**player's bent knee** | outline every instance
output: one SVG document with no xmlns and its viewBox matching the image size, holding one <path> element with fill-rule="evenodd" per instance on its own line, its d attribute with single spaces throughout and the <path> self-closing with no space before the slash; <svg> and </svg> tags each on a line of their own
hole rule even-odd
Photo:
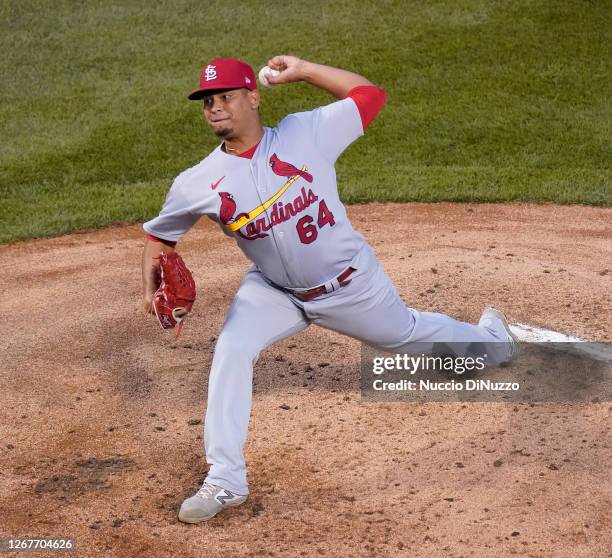
<svg viewBox="0 0 612 558">
<path fill-rule="evenodd" d="M 215 349 L 215 359 L 231 359 L 235 361 L 242 361 L 254 363 L 257 359 L 262 347 L 247 335 L 239 335 L 232 333 L 222 332 L 219 337 Z"/>
</svg>

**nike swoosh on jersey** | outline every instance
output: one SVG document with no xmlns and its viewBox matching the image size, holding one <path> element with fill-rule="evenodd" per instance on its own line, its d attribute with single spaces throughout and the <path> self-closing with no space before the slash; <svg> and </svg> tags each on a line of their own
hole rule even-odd
<svg viewBox="0 0 612 558">
<path fill-rule="evenodd" d="M 300 176 L 299 174 L 290 178 L 279 190 L 279 191 L 261 205 L 250 211 L 248 214 L 233 222 L 225 225 L 229 231 L 234 232 L 240 229 L 253 220 L 279 199 L 285 192 Z M 307 171 L 307 166 L 303 165 L 301 169 L 303 171 Z"/>
<path fill-rule="evenodd" d="M 211 184 L 211 189 L 214 190 L 216 189 L 219 184 L 225 177 L 225 175 L 218 180 L 218 181 L 213 184 Z"/>
</svg>

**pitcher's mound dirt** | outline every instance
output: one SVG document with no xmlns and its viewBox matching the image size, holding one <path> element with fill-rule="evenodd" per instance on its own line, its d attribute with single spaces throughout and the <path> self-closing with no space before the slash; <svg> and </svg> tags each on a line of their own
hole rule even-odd
<svg viewBox="0 0 612 558">
<path fill-rule="evenodd" d="M 141 314 L 140 257 L 144 234 L 137 225 L 0 247 L 3 321 L 0 426 L 0 536 L 48 536 L 77 538 L 76 556 L 506 556 L 609 556 L 611 547 L 612 491 L 610 479 L 611 403 L 547 404 L 369 404 L 359 400 L 358 342 L 314 327 L 263 352 L 255 370 L 253 411 L 247 449 L 251 494 L 248 502 L 196 527 L 180 524 L 176 516 L 181 500 L 195 491 L 205 474 L 202 428 L 208 373 L 214 342 L 247 263 L 235 245 L 211 223 L 203 220 L 178 247 L 195 274 L 200 291 L 195 311 L 179 341 Z M 513 205 L 372 205 L 349 208 L 353 224 L 368 238 L 405 301 L 418 309 L 440 311 L 474 322 L 487 303 L 505 309 L 510 319 L 598 341 L 611 342 L 612 210 L 603 208 Z"/>
</svg>

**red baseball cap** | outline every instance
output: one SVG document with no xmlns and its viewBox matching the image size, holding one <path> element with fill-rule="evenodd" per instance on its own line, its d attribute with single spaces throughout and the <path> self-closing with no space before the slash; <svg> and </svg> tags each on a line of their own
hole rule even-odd
<svg viewBox="0 0 612 558">
<path fill-rule="evenodd" d="M 246 88 L 252 90 L 257 88 L 255 75 L 253 70 L 250 65 L 236 58 L 217 58 L 204 67 L 201 74 L 199 88 L 187 97 L 191 100 L 200 100 L 206 95 L 214 91 L 230 89 Z"/>
</svg>

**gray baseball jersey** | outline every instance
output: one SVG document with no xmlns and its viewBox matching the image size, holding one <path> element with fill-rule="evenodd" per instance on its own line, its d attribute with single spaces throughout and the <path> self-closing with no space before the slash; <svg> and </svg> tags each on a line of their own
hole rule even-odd
<svg viewBox="0 0 612 558">
<path fill-rule="evenodd" d="M 353 229 L 337 191 L 334 163 L 348 145 L 363 134 L 362 120 L 355 102 L 350 97 L 313 110 L 289 115 L 274 128 L 264 128 L 264 135 L 251 159 L 228 154 L 218 147 L 200 163 L 182 173 L 175 179 L 159 216 L 143 225 L 148 233 L 165 240 L 178 241 L 202 215 L 217 221 L 225 233 L 234 236 L 243 252 L 269 280 L 283 287 L 308 288 L 322 284 L 343 272 L 364 243 L 363 237 Z"/>
</svg>

